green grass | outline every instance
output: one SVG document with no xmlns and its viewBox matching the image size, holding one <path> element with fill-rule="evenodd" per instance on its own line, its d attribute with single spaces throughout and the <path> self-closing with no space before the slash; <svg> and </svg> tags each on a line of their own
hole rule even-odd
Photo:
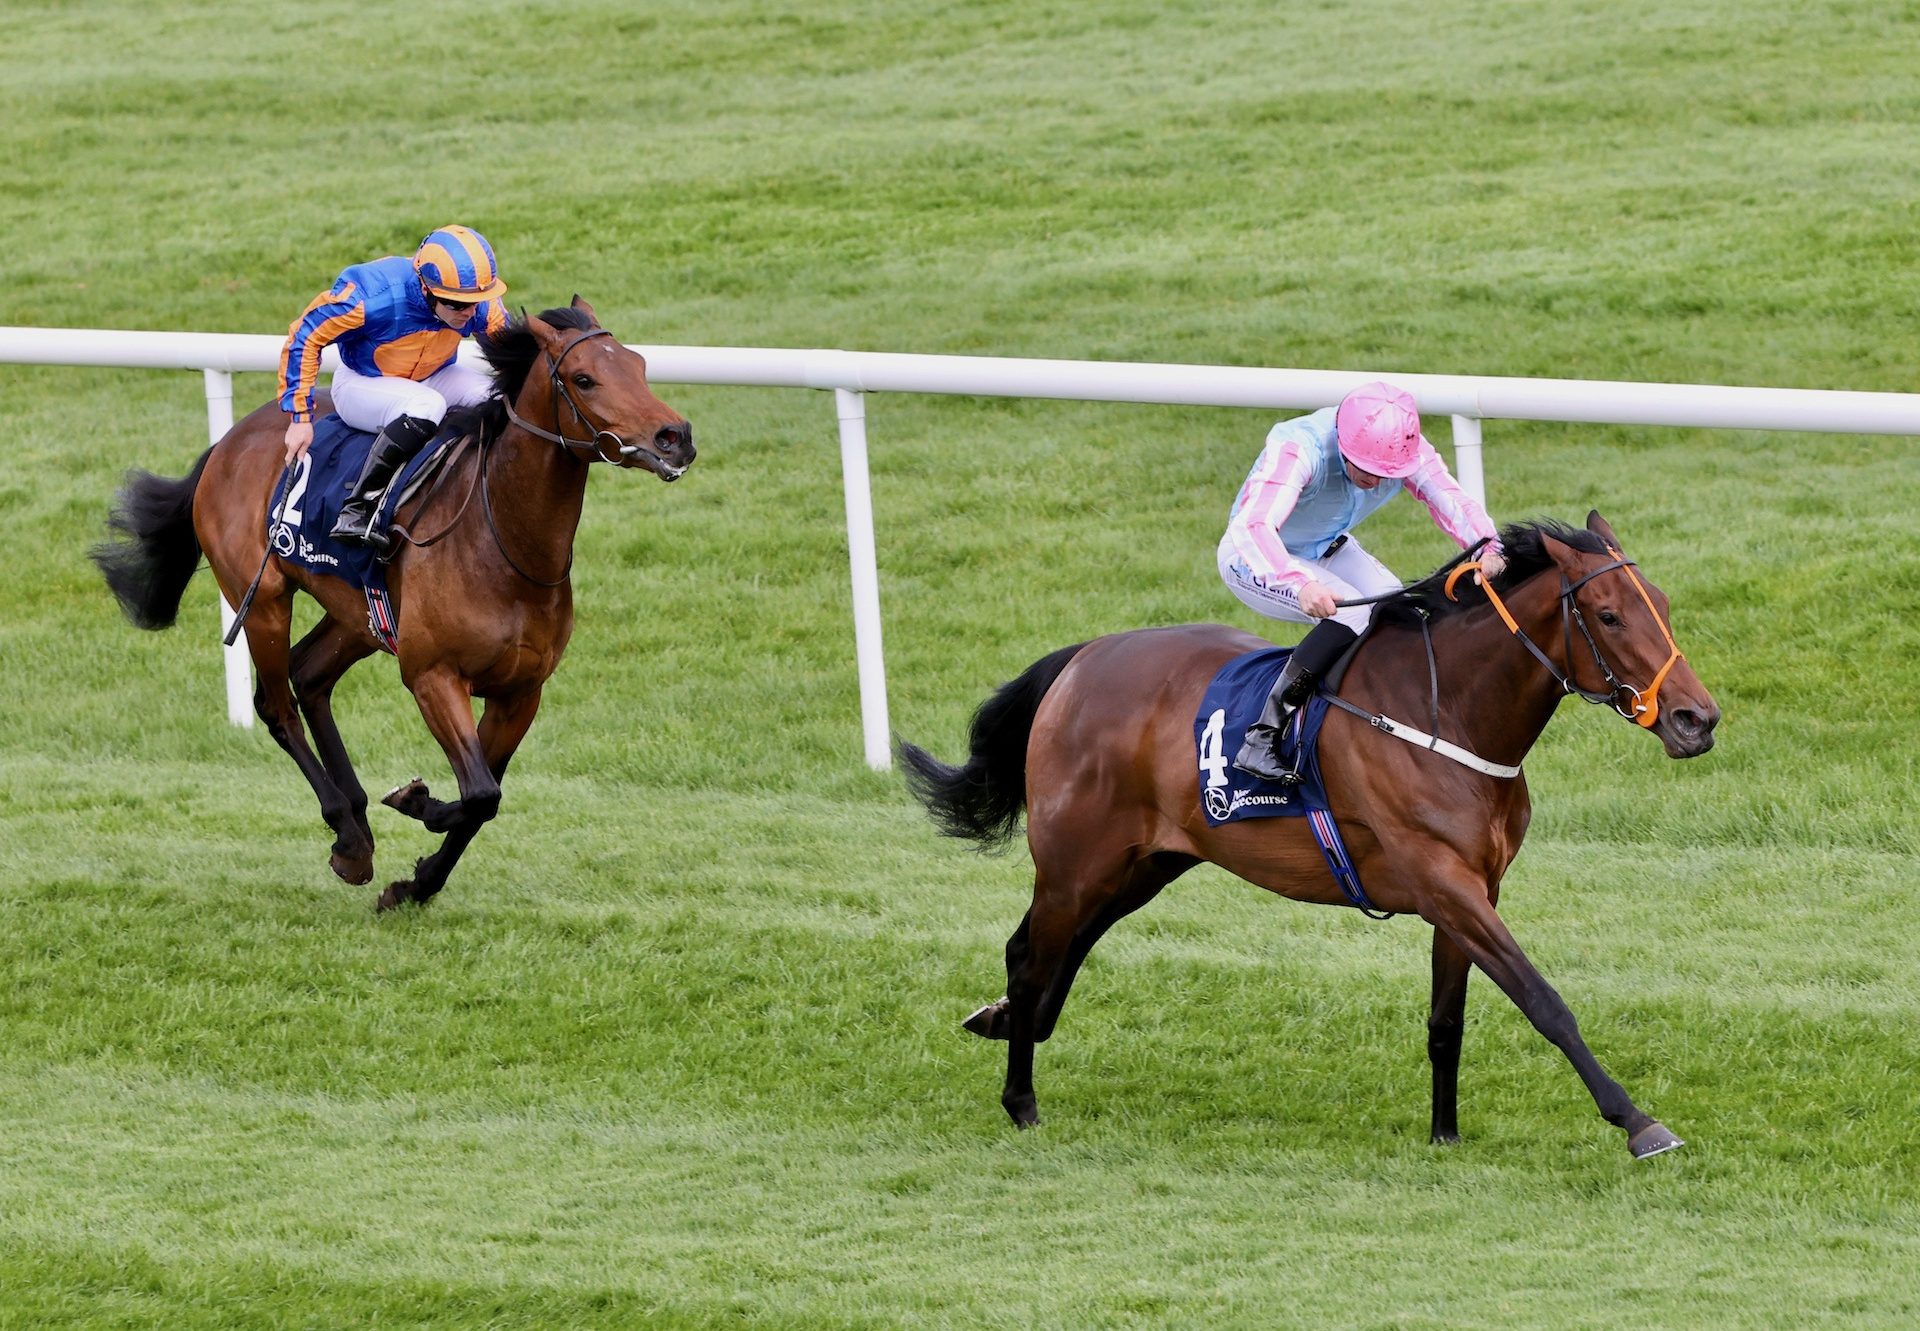
<svg viewBox="0 0 1920 1331">
<path fill-rule="evenodd" d="M 1486 469 L 1496 517 L 1607 515 L 1673 605 L 1681 643 L 1727 712 L 1718 748 L 1682 765 L 1613 717 L 1569 704 L 1527 763 L 1537 816 L 1501 907 L 1607 1067 L 1689 1145 L 1636 1166 L 1554 1050 L 1481 978 L 1470 998 L 1459 1148 L 1426 1145 L 1425 929 L 1283 903 L 1204 868 L 1100 945 L 1037 1069 L 1044 1127 L 1015 1135 L 997 1105 L 1004 1050 L 960 1033 L 957 1019 L 1002 991 L 1001 948 L 1030 890 L 1024 854 L 983 859 L 939 839 L 893 777 L 864 769 L 831 398 L 812 392 L 659 386 L 697 424 L 702 460 L 679 485 L 596 475 L 579 539 L 578 632 L 489 827 L 431 909 L 380 916 L 325 869 L 327 837 L 302 780 L 262 732 L 225 726 L 212 581 L 198 578 L 173 634 L 126 627 L 84 557 L 124 466 L 183 473 L 205 438 L 197 375 L 0 366 L 0 1327 L 1896 1326 L 1920 1321 L 1913 707 L 1920 472 L 1906 440 L 1489 422 Z M 0 23 L 0 323 L 276 333 L 337 270 L 457 219 L 484 230 L 529 308 L 585 294 L 623 340 L 1912 390 L 1920 186 L 1904 168 L 1920 103 L 1913 5 L 1359 5 L 896 3 L 804 12 L 756 3 L 472 5 L 407 14 L 347 5 L 132 4 L 13 4 Z M 1270 417 L 1256 412 L 876 395 L 868 401 L 891 713 L 899 733 L 951 757 L 985 692 L 1052 648 L 1106 630 L 1211 618 L 1262 629 L 1216 582 L 1212 544 Z M 369 786 L 451 778 L 384 658 L 342 685 L 342 724 Z M 1369 523 L 1367 545 L 1408 575 L 1439 563 L 1446 546 L 1411 503 Z M 402 873 L 433 839 L 375 810 L 382 878 Z"/>
</svg>

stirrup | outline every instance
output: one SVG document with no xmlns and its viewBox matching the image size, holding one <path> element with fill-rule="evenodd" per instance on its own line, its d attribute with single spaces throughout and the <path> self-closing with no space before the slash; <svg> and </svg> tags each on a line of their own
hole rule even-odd
<svg viewBox="0 0 1920 1331">
<path fill-rule="evenodd" d="M 392 547 L 392 539 L 389 533 L 377 528 L 378 514 L 377 510 L 362 524 L 357 522 L 343 531 L 341 522 L 337 519 L 334 527 L 329 533 L 330 539 L 364 545 L 379 555 L 386 555 Z"/>
<path fill-rule="evenodd" d="M 1278 748 L 1287 721 L 1292 717 L 1290 712 L 1280 727 L 1273 731 L 1273 738 L 1263 754 L 1249 754 L 1247 750 L 1251 741 L 1245 738 L 1230 764 L 1233 768 L 1262 780 L 1290 787 L 1300 785 L 1302 780 L 1298 770 L 1283 767 Z M 1252 765 L 1264 760 L 1271 763 L 1271 770 Z"/>
</svg>

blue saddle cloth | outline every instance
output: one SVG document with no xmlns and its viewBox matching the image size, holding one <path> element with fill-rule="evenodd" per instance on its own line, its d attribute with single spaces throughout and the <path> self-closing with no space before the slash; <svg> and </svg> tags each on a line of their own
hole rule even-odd
<svg viewBox="0 0 1920 1331">
<path fill-rule="evenodd" d="M 1315 693 L 1291 718 L 1280 743 L 1280 758 L 1301 777 L 1297 785 L 1271 782 L 1231 766 L 1248 727 L 1256 721 L 1292 650 L 1272 647 L 1235 657 L 1220 668 L 1205 690 L 1194 724 L 1202 811 L 1209 827 L 1244 819 L 1271 817 L 1306 817 L 1331 874 L 1348 903 L 1375 918 L 1385 918 L 1368 897 L 1344 845 L 1329 806 L 1318 760 L 1318 737 L 1332 704 L 1327 694 Z"/>
<path fill-rule="evenodd" d="M 317 572 L 343 579 L 366 593 L 369 605 L 369 627 L 386 651 L 395 651 L 395 627 L 386 588 L 385 566 L 365 543 L 336 541 L 329 534 L 363 467 L 374 436 L 351 427 L 333 413 L 315 422 L 313 441 L 306 455 L 278 485 L 268 509 L 268 540 L 277 556 Z M 387 488 L 380 505 L 380 522 L 389 521 L 395 501 L 432 462 L 439 449 L 438 439 L 408 462 Z"/>
<path fill-rule="evenodd" d="M 371 548 L 358 542 L 336 542 L 329 534 L 363 467 L 374 435 L 350 427 L 336 415 L 330 414 L 315 422 L 313 441 L 306 456 L 275 493 L 270 508 L 269 538 L 277 555 L 315 571 L 342 578 L 357 587 L 384 585 L 384 572 Z M 401 493 L 431 460 L 438 444 L 424 449 L 402 468 L 382 499 L 382 521 L 390 516 L 391 497 Z"/>
<path fill-rule="evenodd" d="M 1248 727 L 1256 721 L 1292 649 L 1269 647 L 1227 661 L 1210 682 L 1195 718 L 1195 739 L 1199 759 L 1201 804 L 1209 826 L 1256 817 L 1304 816 L 1328 807 L 1317 759 L 1317 738 L 1330 705 L 1326 695 L 1316 693 L 1294 714 L 1283 735 L 1280 757 L 1302 777 L 1298 786 L 1271 782 L 1231 766 Z"/>
</svg>

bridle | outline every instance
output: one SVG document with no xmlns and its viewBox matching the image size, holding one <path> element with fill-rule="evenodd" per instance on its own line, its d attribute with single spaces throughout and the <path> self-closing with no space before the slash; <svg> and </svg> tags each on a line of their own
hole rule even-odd
<svg viewBox="0 0 1920 1331">
<path fill-rule="evenodd" d="M 1610 705 L 1621 716 L 1649 730 L 1657 723 L 1659 713 L 1658 692 L 1674 665 L 1685 660 L 1674 639 L 1669 626 L 1657 610 L 1644 583 L 1635 572 L 1636 562 L 1625 558 L 1620 551 L 1608 544 L 1603 546 L 1612 561 L 1571 582 L 1562 571 L 1559 597 L 1568 662 L 1573 660 L 1572 628 L 1577 625 L 1608 688 L 1603 692 L 1581 688 L 1526 635 L 1491 584 L 1477 560 L 1460 563 L 1448 576 L 1442 589 L 1449 600 L 1457 600 L 1454 587 L 1461 576 L 1471 570 L 1481 574 L 1477 580 L 1504 624 L 1568 693 L 1576 695 L 1591 703 Z M 1670 655 L 1644 691 L 1620 680 L 1608 664 L 1573 597 L 1577 590 L 1600 576 L 1618 569 L 1624 572 L 1653 616 L 1670 648 Z"/>
<path fill-rule="evenodd" d="M 561 446 L 590 465 L 595 462 L 616 463 L 641 451 L 638 446 L 626 444 L 617 434 L 594 425 L 569 392 L 561 373 L 562 362 L 581 343 L 612 334 L 607 329 L 593 329 L 584 332 L 566 344 L 557 355 L 547 353 L 550 383 L 559 400 L 564 402 L 578 423 L 594 431 L 591 439 L 579 440 L 534 425 L 518 415 L 511 402 L 503 402 L 509 420 L 534 436 Z M 480 467 L 480 484 L 483 513 L 497 548 L 516 573 L 526 581 L 544 589 L 558 587 L 569 579 L 574 553 L 569 547 L 567 564 L 558 578 L 540 579 L 522 567 L 507 548 L 493 513 L 486 473 L 492 450 L 483 449 Z M 611 440 L 618 449 L 618 458 L 605 452 L 602 440 Z M 556 408 L 556 426 L 561 424 Z"/>
<path fill-rule="evenodd" d="M 580 344 L 612 333 L 605 329 L 590 329 L 568 342 L 557 355 L 547 353 L 551 387 L 579 424 L 593 431 L 591 439 L 576 439 L 538 427 L 520 416 L 509 401 L 502 400 L 509 421 L 532 435 L 561 446 L 590 465 L 595 462 L 619 463 L 645 453 L 639 446 L 626 443 L 618 434 L 594 425 L 568 390 L 560 369 L 567 356 Z M 543 590 L 558 587 L 569 578 L 574 557 L 569 549 L 567 564 L 557 579 L 539 578 L 521 566 L 507 547 L 492 509 L 488 471 L 493 450 L 483 441 L 476 479 L 482 502 L 482 512 L 497 549 L 518 576 Z M 432 545 L 451 531 L 473 496 L 471 489 L 459 512 L 442 531 L 424 541 L 405 536 L 409 543 L 418 546 Z M 618 455 L 609 454 L 604 441 L 612 441 Z M 556 426 L 561 423 L 556 410 Z"/>
<path fill-rule="evenodd" d="M 559 400 L 564 402 L 578 424 L 592 431 L 592 437 L 584 440 L 567 437 L 564 432 L 552 432 L 531 424 L 514 411 L 512 403 L 506 403 L 507 416 L 516 425 L 539 438 L 559 445 L 588 463 L 605 462 L 616 465 L 646 454 L 640 445 L 627 443 L 618 434 L 595 425 L 572 396 L 561 373 L 562 363 L 573 350 L 589 340 L 613 335 L 607 329 L 593 329 L 584 332 L 566 344 L 557 355 L 547 353 L 550 383 Z M 617 452 L 607 452 L 606 441 L 610 441 Z M 556 427 L 561 423 L 556 409 Z"/>
</svg>

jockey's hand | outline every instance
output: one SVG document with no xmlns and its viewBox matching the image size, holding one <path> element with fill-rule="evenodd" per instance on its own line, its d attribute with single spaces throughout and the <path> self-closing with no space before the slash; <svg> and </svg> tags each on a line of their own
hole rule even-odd
<svg viewBox="0 0 1920 1331">
<path fill-rule="evenodd" d="M 1337 609 L 1335 596 L 1327 587 L 1316 582 L 1309 582 L 1301 590 L 1298 597 L 1301 610 L 1313 619 L 1322 619 L 1333 615 Z"/>
<path fill-rule="evenodd" d="M 285 436 L 285 451 L 284 464 L 290 466 L 307 452 L 313 439 L 314 431 L 311 422 L 296 422 L 289 423 Z"/>
<path fill-rule="evenodd" d="M 1498 577 L 1506 568 L 1505 556 L 1499 551 L 1490 547 L 1483 550 L 1478 559 L 1481 577 L 1488 581 Z"/>
</svg>

